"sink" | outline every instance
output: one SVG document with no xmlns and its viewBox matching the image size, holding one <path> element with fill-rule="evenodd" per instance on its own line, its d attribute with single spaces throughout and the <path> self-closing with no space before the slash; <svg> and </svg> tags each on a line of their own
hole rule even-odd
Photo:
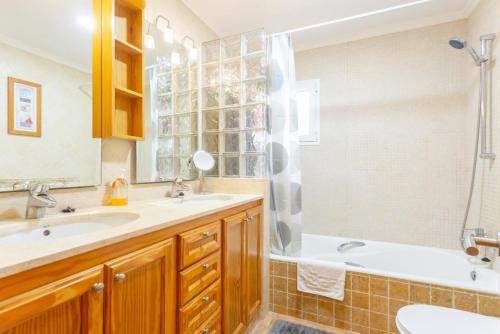
<svg viewBox="0 0 500 334">
<path fill-rule="evenodd" d="M 135 221 L 140 217 L 139 214 L 124 212 L 122 213 L 97 213 L 77 215 L 66 217 L 48 218 L 40 220 L 34 223 L 23 222 L 10 224 L 5 228 L 11 231 L 0 233 L 0 245 L 8 245 L 49 240 L 54 240 L 62 238 L 90 233 L 107 229 Z"/>
<path fill-rule="evenodd" d="M 197 195 L 189 197 L 187 197 L 182 200 L 176 201 L 178 203 L 190 203 L 197 204 L 215 202 L 221 202 L 228 201 L 234 198 L 230 195 L 218 194 L 208 194 L 206 195 Z"/>
</svg>

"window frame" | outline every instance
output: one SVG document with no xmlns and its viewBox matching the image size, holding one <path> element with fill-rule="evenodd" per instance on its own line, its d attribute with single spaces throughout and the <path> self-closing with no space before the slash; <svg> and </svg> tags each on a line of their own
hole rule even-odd
<svg viewBox="0 0 500 334">
<path fill-rule="evenodd" d="M 303 135 L 299 136 L 299 141 L 300 145 L 320 145 L 320 79 L 311 79 L 309 80 L 300 80 L 296 82 L 296 93 L 306 92 L 309 93 L 309 102 L 310 106 L 309 121 L 309 134 L 305 136 Z M 297 104 L 297 113 L 299 113 L 298 106 Z M 300 119 L 299 114 L 297 119 Z"/>
</svg>

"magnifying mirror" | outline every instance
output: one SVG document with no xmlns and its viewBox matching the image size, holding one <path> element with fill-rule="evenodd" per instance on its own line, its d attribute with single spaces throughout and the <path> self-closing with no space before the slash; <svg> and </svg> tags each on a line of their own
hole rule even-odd
<svg viewBox="0 0 500 334">
<path fill-rule="evenodd" d="M 207 171 L 211 170 L 214 166 L 215 165 L 215 161 L 212 155 L 205 151 L 202 150 L 195 152 L 192 158 L 193 163 L 197 169 L 201 170 L 202 171 Z"/>
<path fill-rule="evenodd" d="M 204 177 L 203 172 L 210 171 L 213 167 L 214 169 L 215 161 L 213 157 L 210 153 L 209 153 L 205 151 L 201 150 L 195 152 L 192 158 L 192 162 L 197 169 L 202 171 L 202 172 L 199 179 L 199 192 L 204 195 Z"/>
</svg>

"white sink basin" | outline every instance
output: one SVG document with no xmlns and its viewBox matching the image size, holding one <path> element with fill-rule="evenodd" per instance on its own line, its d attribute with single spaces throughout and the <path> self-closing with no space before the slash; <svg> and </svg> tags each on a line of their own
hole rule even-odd
<svg viewBox="0 0 500 334">
<path fill-rule="evenodd" d="M 24 222 L 22 223 L 12 223 L 4 228 L 9 231 L 0 232 L 0 246 L 5 245 L 20 244 L 28 242 L 34 242 L 52 240 L 94 232 L 114 227 L 135 221 L 140 217 L 138 214 L 125 212 L 123 213 L 101 213 L 77 215 L 66 217 L 61 217 L 50 219 L 43 219 L 37 222 L 35 226 L 31 223 Z"/>
<path fill-rule="evenodd" d="M 230 195 L 220 194 L 211 194 L 201 195 L 197 194 L 195 195 L 189 195 L 184 198 L 177 198 L 167 199 L 159 201 L 153 203 L 153 205 L 164 207 L 177 207 L 181 205 L 206 205 L 219 204 L 233 199 L 234 197 Z"/>
</svg>

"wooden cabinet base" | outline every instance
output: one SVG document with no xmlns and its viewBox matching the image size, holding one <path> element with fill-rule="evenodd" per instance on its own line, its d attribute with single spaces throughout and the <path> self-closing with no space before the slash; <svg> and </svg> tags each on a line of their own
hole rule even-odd
<svg viewBox="0 0 500 334">
<path fill-rule="evenodd" d="M 243 333 L 260 308 L 261 257 L 260 214 L 262 201 L 255 201 L 121 242 L 0 279 L 0 334 L 128 334 L 145 333 L 149 334 L 198 333 L 220 334 L 224 323 L 224 334 Z"/>
</svg>

